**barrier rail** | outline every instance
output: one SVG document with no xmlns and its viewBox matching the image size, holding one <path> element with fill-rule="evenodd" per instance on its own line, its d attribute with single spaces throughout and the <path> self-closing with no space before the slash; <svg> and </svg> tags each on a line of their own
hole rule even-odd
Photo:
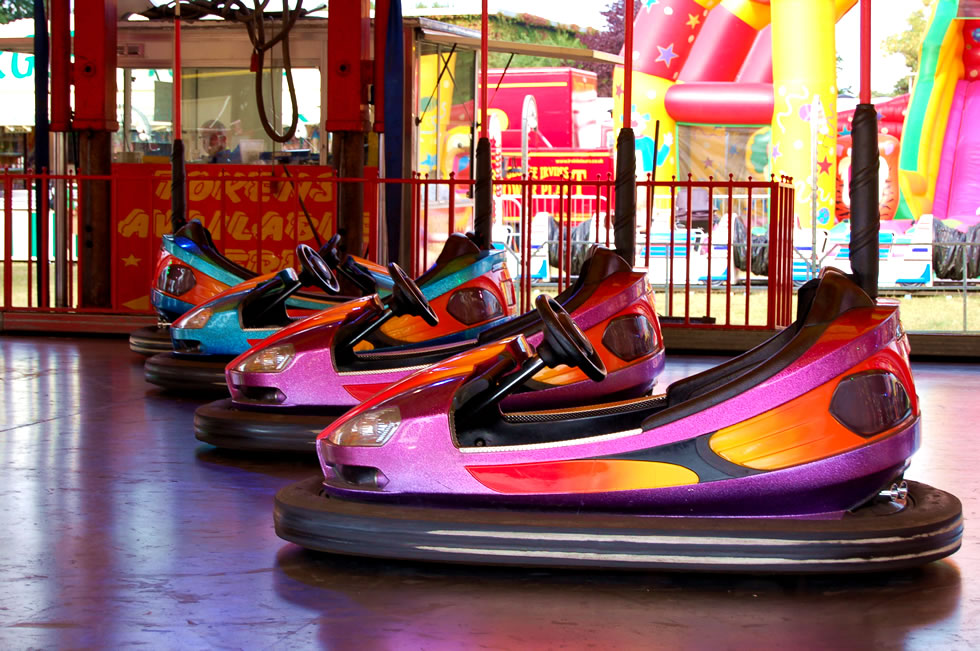
<svg viewBox="0 0 980 651">
<path fill-rule="evenodd" d="M 645 270 L 664 296 L 658 308 L 666 318 L 665 325 L 726 328 L 777 328 L 792 321 L 792 187 L 784 181 L 736 181 L 730 178 L 726 181 L 638 181 L 636 269 Z M 529 310 L 534 291 L 562 291 L 576 277 L 581 261 L 592 243 L 613 245 L 614 182 L 610 177 L 577 181 L 566 178 L 535 179 L 519 177 L 497 184 L 517 193 L 497 195 L 493 244 L 510 252 L 522 310 Z M 440 246 L 449 232 L 467 229 L 471 221 L 458 219 L 460 188 L 468 189 L 470 181 L 416 178 L 412 214 L 413 231 L 420 243 L 417 272 L 426 266 L 430 249 Z M 772 242 L 764 251 L 766 273 L 756 275 L 767 282 L 763 317 L 752 320 L 752 296 L 763 293 L 753 287 L 753 273 L 750 264 L 739 279 L 736 258 L 759 258 L 759 244 L 746 237 L 743 245 L 728 235 L 738 232 L 735 225 L 740 219 L 746 226 L 743 230 L 751 233 L 751 225 L 766 225 Z M 704 313 L 692 314 L 691 288 L 702 286 L 707 290 Z M 724 318 L 712 312 L 712 287 L 724 289 Z M 741 320 L 734 320 L 731 311 L 737 286 L 744 285 Z M 702 191 L 708 208 L 696 211 L 694 196 Z M 683 311 L 675 302 L 675 291 L 683 286 Z M 430 200 L 432 196 L 447 197 L 441 203 Z M 443 209 L 452 218 L 448 221 L 441 216 Z"/>
<path fill-rule="evenodd" d="M 114 168 L 111 178 L 3 173 L 2 310 L 150 313 L 147 297 L 161 235 L 170 231 L 169 171 L 133 165 Z M 636 268 L 647 272 L 657 292 L 658 307 L 666 326 L 733 329 L 770 329 L 790 323 L 793 280 L 792 187 L 782 181 L 655 181 L 638 180 Z M 368 197 L 380 197 L 379 187 L 387 183 L 408 185 L 411 236 L 417 244 L 409 264 L 416 275 L 432 263 L 449 233 L 472 228 L 472 181 L 467 179 L 431 179 L 416 175 L 408 179 L 338 179 L 329 168 L 290 166 L 288 176 L 264 166 L 226 168 L 214 174 L 209 166 L 188 166 L 189 212 L 212 230 L 217 246 L 238 263 L 261 272 L 293 264 L 292 249 L 300 242 L 314 243 L 313 228 L 324 240 L 334 233 L 336 221 L 336 183 L 363 183 Z M 614 181 L 609 177 L 590 180 L 510 178 L 494 184 L 497 220 L 493 232 L 494 246 L 506 250 L 522 310 L 530 309 L 533 293 L 560 291 L 573 282 L 590 243 L 613 244 Z M 110 307 L 87 308 L 80 301 L 85 248 L 77 245 L 80 228 L 76 207 L 84 200 L 85 181 L 109 181 L 111 190 L 113 275 Z M 57 225 L 47 203 L 35 212 L 32 195 L 37 182 L 46 185 L 45 199 L 63 182 L 68 209 L 60 250 L 49 240 Z M 60 278 L 70 287 L 56 302 L 50 298 L 57 283 L 45 282 L 37 292 L 37 277 Z M 770 240 L 762 244 L 751 237 L 752 226 L 767 226 Z M 698 211 L 699 192 L 707 196 L 708 211 Z M 756 273 L 752 263 L 764 258 L 765 274 Z M 298 198 L 304 199 L 313 224 L 307 222 Z M 367 229 L 376 237 L 376 219 Z M 371 239 L 371 253 L 377 253 L 376 239 Z M 36 221 L 36 212 L 49 216 Z M 61 260 L 61 274 L 53 273 Z"/>
</svg>

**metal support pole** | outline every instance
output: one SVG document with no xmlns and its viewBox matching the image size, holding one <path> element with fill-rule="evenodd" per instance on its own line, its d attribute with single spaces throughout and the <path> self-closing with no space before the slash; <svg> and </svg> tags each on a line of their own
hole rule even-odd
<svg viewBox="0 0 980 651">
<path fill-rule="evenodd" d="M 127 152 L 131 151 L 131 136 L 132 126 L 131 122 L 132 102 L 132 75 L 130 69 L 123 69 L 123 122 L 122 126 L 123 146 L 123 151 Z"/>
<path fill-rule="evenodd" d="M 69 300 L 68 289 L 71 255 L 69 236 L 69 215 L 67 201 L 66 180 L 58 179 L 53 182 L 54 186 L 54 206 L 53 206 L 55 230 L 55 303 L 56 307 L 69 307 Z M 67 138 L 65 133 L 51 133 L 52 173 L 59 176 L 67 174 Z"/>
</svg>

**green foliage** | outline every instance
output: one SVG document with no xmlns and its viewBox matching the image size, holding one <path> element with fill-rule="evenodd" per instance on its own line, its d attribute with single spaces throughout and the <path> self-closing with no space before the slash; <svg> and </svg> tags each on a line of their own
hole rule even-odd
<svg viewBox="0 0 980 651">
<path fill-rule="evenodd" d="M 905 31 L 886 37 L 882 44 L 882 51 L 888 54 L 901 54 L 905 60 L 905 64 L 910 73 L 915 73 L 918 69 L 921 44 L 927 24 L 926 10 L 933 0 L 923 0 L 923 7 L 913 12 L 907 20 L 908 27 Z M 909 92 L 909 79 L 906 77 L 895 83 L 894 94 L 901 94 Z"/>
<path fill-rule="evenodd" d="M 552 46 L 575 48 L 585 48 L 573 27 L 558 25 L 524 13 L 514 17 L 497 14 L 489 17 L 489 35 L 491 40 L 501 40 L 522 43 L 529 43 Z M 509 67 L 541 67 L 574 65 L 572 61 L 559 60 L 549 57 L 525 55 L 515 55 Z M 476 30 L 481 28 L 479 16 L 452 16 L 441 20 Z M 507 65 L 511 54 L 498 52 L 490 52 L 489 61 L 491 67 L 501 68 Z"/>
<path fill-rule="evenodd" d="M 0 24 L 5 24 L 19 19 L 33 17 L 33 0 L 0 0 Z"/>
</svg>

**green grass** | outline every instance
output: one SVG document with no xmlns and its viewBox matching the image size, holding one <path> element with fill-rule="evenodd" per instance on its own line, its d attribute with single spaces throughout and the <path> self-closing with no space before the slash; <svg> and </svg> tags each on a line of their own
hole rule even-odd
<svg viewBox="0 0 980 651">
<path fill-rule="evenodd" d="M 5 269 L 3 263 L 0 263 L 0 307 L 29 307 L 28 298 L 28 264 L 24 262 L 13 262 L 12 267 L 12 293 L 10 305 L 5 304 L 5 297 L 3 293 L 5 277 Z M 37 298 L 36 279 L 37 267 L 32 264 L 30 283 L 30 296 L 31 300 L 30 307 L 38 304 Z M 55 283 L 55 266 L 52 261 L 49 268 L 49 304 L 54 305 L 56 288 Z M 77 301 L 77 282 L 75 282 L 73 288 Z"/>
</svg>

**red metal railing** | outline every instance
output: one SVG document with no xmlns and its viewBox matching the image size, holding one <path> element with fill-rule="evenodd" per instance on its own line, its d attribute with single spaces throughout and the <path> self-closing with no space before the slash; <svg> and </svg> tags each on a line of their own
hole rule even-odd
<svg viewBox="0 0 980 651">
<path fill-rule="evenodd" d="M 792 319 L 792 279 L 791 275 L 793 187 L 785 180 L 739 181 L 730 178 L 726 181 L 638 181 L 638 229 L 635 268 L 647 271 L 653 286 L 661 292 L 659 308 L 668 326 L 769 329 L 788 325 Z M 501 184 L 513 193 L 496 197 L 497 211 L 493 237 L 495 246 L 506 249 L 514 262 L 512 273 L 519 289 L 521 310 L 528 310 L 535 291 L 561 291 L 574 280 L 582 256 L 590 243 L 613 245 L 613 179 L 608 178 L 590 180 L 509 178 Z M 449 232 L 464 231 L 471 226 L 471 212 L 460 219 L 460 204 L 472 209 L 472 201 L 461 197 L 461 189 L 468 189 L 471 181 L 413 178 L 412 183 L 412 233 L 418 245 L 413 263 L 416 274 L 424 269 Z M 768 268 L 765 274 L 753 274 L 751 259 L 760 246 Z M 767 226 L 768 241 L 761 245 L 751 237 L 752 226 Z M 732 241 L 736 219 L 744 223 L 745 242 Z M 696 293 L 703 300 L 704 308 L 696 314 L 691 302 Z M 699 216 L 694 197 L 703 194 L 704 214 Z M 746 259 L 745 271 L 737 269 L 736 256 Z M 741 312 L 741 318 L 733 318 L 733 306 Z M 717 309 L 717 299 L 723 301 L 724 313 Z"/>
<path fill-rule="evenodd" d="M 791 322 L 793 190 L 785 179 L 764 181 L 653 181 L 649 179 L 638 181 L 636 269 L 648 272 L 666 326 L 721 328 L 775 328 Z M 169 176 L 166 171 L 134 168 L 126 176 L 90 177 L 3 173 L 2 310 L 21 310 L 149 313 L 149 305 L 134 301 L 126 288 L 133 284 L 148 292 L 161 235 L 169 231 Z M 189 206 L 209 206 L 201 216 L 214 233 L 216 244 L 236 260 L 261 272 L 292 263 L 291 248 L 312 237 L 296 196 L 309 200 L 316 192 L 335 198 L 337 182 L 364 184 L 367 208 L 376 207 L 381 188 L 388 182 L 408 186 L 412 246 L 411 270 L 418 274 L 432 263 L 449 233 L 471 230 L 473 221 L 472 181 L 468 179 L 430 179 L 416 175 L 407 179 L 317 177 L 328 168 L 294 167 L 287 177 L 267 168 L 232 174 L 189 169 Z M 534 292 L 559 292 L 575 280 L 582 256 L 592 242 L 613 245 L 614 181 L 609 177 L 590 180 L 511 178 L 495 184 L 494 246 L 505 250 L 519 294 L 521 310 L 529 310 Z M 113 276 L 111 307 L 97 309 L 81 308 L 78 270 L 86 252 L 74 243 L 80 232 L 75 208 L 84 197 L 86 180 L 110 181 L 112 212 L 112 259 L 122 265 Z M 33 187 L 39 182 L 51 189 L 55 182 L 65 182 L 68 207 L 66 251 L 46 251 L 51 218 L 39 220 L 39 239 L 33 234 Z M 68 261 L 68 300 L 53 306 L 46 281 L 37 292 L 35 278 L 49 278 L 52 260 L 59 256 Z M 768 264 L 764 288 L 752 268 L 753 251 L 760 249 L 751 236 L 752 226 L 767 225 L 769 241 L 762 245 Z M 336 201 L 313 205 L 314 228 L 325 238 L 335 230 Z M 378 220 L 368 229 L 371 257 L 378 255 Z M 733 239 L 736 220 L 744 224 L 744 242 Z M 278 224 L 285 224 L 284 238 L 270 240 Z M 743 271 L 735 263 L 738 257 L 746 259 Z M 699 200 L 707 209 L 699 213 Z"/>
<path fill-rule="evenodd" d="M 116 166 L 112 176 L 93 176 L 2 173 L 3 211 L 0 220 L 3 244 L 0 248 L 0 271 L 3 277 L 0 307 L 5 310 L 26 310 L 151 313 L 147 296 L 162 235 L 170 232 L 170 180 L 168 171 L 147 166 Z M 278 174 L 266 166 L 240 166 L 236 172 L 188 168 L 189 217 L 202 219 L 211 232 L 217 246 L 236 262 L 262 273 L 293 265 L 295 245 L 303 242 L 315 245 L 314 228 L 324 241 L 336 230 L 336 186 L 330 168 L 304 167 Z M 97 308 L 84 306 L 81 270 L 87 250 L 77 208 L 85 201 L 89 181 L 109 182 L 110 260 L 112 268 L 109 306 Z M 48 199 L 58 183 L 65 184 L 66 210 L 56 217 Z M 63 237 L 53 240 L 65 250 L 54 250 L 49 246 L 50 232 L 60 224 L 65 231 Z M 52 266 L 61 260 L 67 269 L 58 283 L 52 282 Z M 43 186 L 41 211 L 34 211 L 34 196 L 38 184 Z M 376 230 L 372 228 L 364 235 L 376 253 Z M 51 300 L 51 287 L 68 288 L 58 300 Z M 358 180 L 370 193 L 374 179 Z"/>
</svg>

